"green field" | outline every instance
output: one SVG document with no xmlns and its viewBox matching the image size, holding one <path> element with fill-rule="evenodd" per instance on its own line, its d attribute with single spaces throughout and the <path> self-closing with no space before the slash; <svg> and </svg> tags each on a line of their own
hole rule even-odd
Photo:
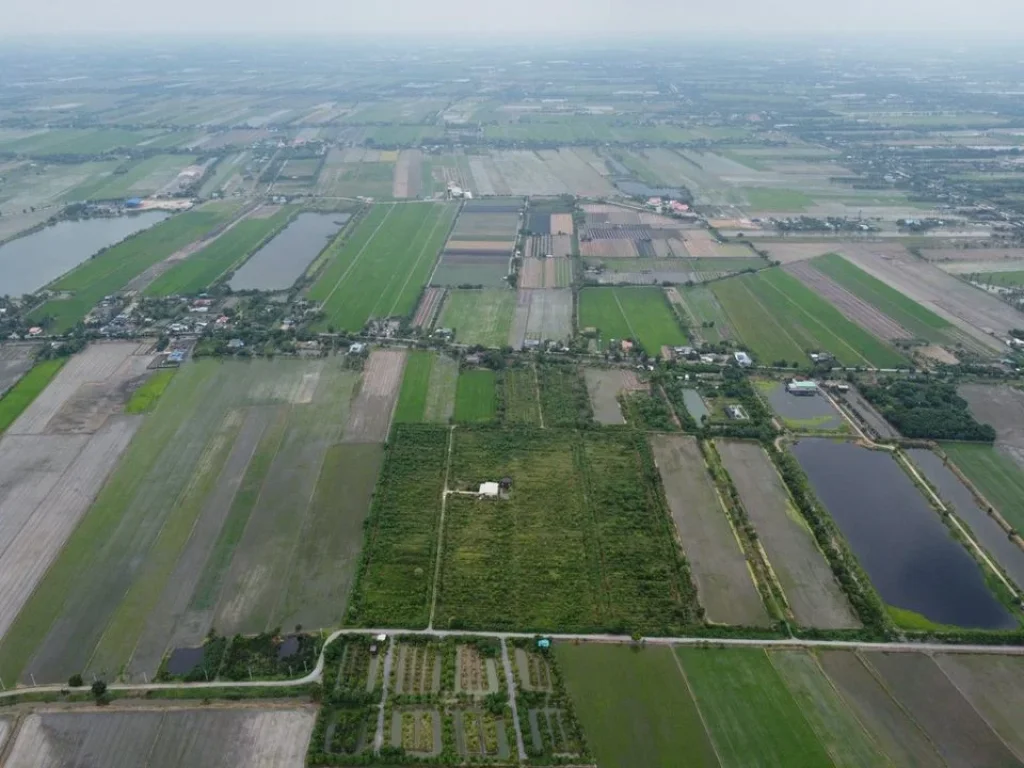
<svg viewBox="0 0 1024 768">
<path fill-rule="evenodd" d="M 969 275 L 970 278 L 986 284 L 991 285 L 1012 288 L 1019 288 L 1024 287 L 1024 271 L 1007 271 L 1001 272 L 980 273 Z"/>
<path fill-rule="evenodd" d="M 603 768 L 675 768 L 681 764 L 695 768 L 713 768 L 720 765 L 670 648 L 654 647 L 638 652 L 622 646 L 594 644 L 578 646 L 557 644 L 556 656 L 597 764 Z"/>
<path fill-rule="evenodd" d="M 801 211 L 814 204 L 814 199 L 810 196 L 797 190 L 768 188 L 744 188 L 742 191 L 748 202 L 750 208 L 761 211 L 771 211 L 775 212 L 784 211 Z"/>
<path fill-rule="evenodd" d="M 4 432 L 36 398 L 46 387 L 66 362 L 66 358 L 58 358 L 36 364 L 33 368 L 23 375 L 21 379 L 0 398 L 0 435 Z"/>
<path fill-rule="evenodd" d="M 450 229 L 457 210 L 455 205 L 435 203 L 407 203 L 375 206 L 344 241 L 330 246 L 325 268 L 308 293 L 311 299 L 322 303 L 325 318 L 318 323 L 317 329 L 361 330 L 370 318 L 407 316 L 412 312 Z"/>
<path fill-rule="evenodd" d="M 728 318 L 710 287 L 698 285 L 678 289 L 683 300 L 686 313 L 693 324 L 693 332 L 708 342 L 717 343 L 731 337 Z"/>
<path fill-rule="evenodd" d="M 422 422 L 426 411 L 428 390 L 436 356 L 433 352 L 415 350 L 409 352 L 407 356 L 400 393 L 393 419 L 394 423 Z"/>
<path fill-rule="evenodd" d="M 686 344 L 687 338 L 676 319 L 661 288 L 584 288 L 579 295 L 579 328 L 596 327 L 604 344 L 608 344 L 611 339 L 632 339 L 638 342 L 649 355 L 659 355 L 663 345 L 672 346 Z"/>
<path fill-rule="evenodd" d="M 1024 471 L 1010 458 L 992 446 L 966 443 L 942 443 L 941 447 L 946 454 L 1008 522 L 1012 527 L 1024 532 Z"/>
<path fill-rule="evenodd" d="M 942 331 L 951 327 L 950 323 L 901 293 L 887 285 L 837 254 L 826 254 L 811 261 L 815 268 L 919 337 L 932 341 L 943 342 L 948 340 Z"/>
<path fill-rule="evenodd" d="M 110 128 L 93 128 L 91 129 L 53 129 L 0 144 L 1 150 L 31 156 L 66 155 L 94 155 L 103 154 L 119 148 L 132 148 L 148 138 L 159 135 L 160 131 L 134 131 Z"/>
<path fill-rule="evenodd" d="M 230 220 L 237 210 L 237 204 L 215 204 L 174 216 L 140 233 L 92 258 L 58 280 L 49 287 L 53 290 L 71 293 L 70 297 L 50 299 L 29 315 L 30 321 L 44 325 L 52 332 L 59 333 L 69 330 L 89 312 L 103 298 L 120 290 L 145 270 L 193 242 L 205 234 Z"/>
<path fill-rule="evenodd" d="M 620 632 L 635 629 L 647 633 L 672 634 L 697 621 L 696 594 L 676 541 L 657 472 L 644 436 L 630 432 L 569 431 L 523 427 L 513 430 L 462 427 L 454 429 L 449 488 L 475 491 L 481 481 L 506 477 L 513 479 L 510 495 L 502 499 L 482 499 L 461 495 L 448 496 L 435 627 L 530 631 Z"/>
<path fill-rule="evenodd" d="M 461 371 L 458 376 L 454 412 L 454 419 L 458 422 L 485 422 L 494 419 L 497 407 L 497 377 L 493 371 L 485 369 Z"/>
<path fill-rule="evenodd" d="M 606 272 L 640 272 L 645 270 L 653 271 L 704 272 L 738 272 L 750 269 L 760 269 L 768 266 L 768 261 L 759 257 L 724 257 L 722 258 L 611 258 L 607 259 L 587 258 L 588 262 L 600 263 Z"/>
<path fill-rule="evenodd" d="M 499 409 L 504 423 L 508 425 L 514 424 L 523 425 L 539 425 L 541 417 L 537 374 L 531 365 L 512 368 L 507 368 L 499 374 Z"/>
<path fill-rule="evenodd" d="M 145 293 L 152 296 L 188 295 L 200 293 L 238 267 L 266 241 L 288 224 L 297 209 L 293 207 L 285 207 L 269 218 L 248 218 L 240 222 L 201 250 L 175 265 L 146 288 Z"/>
<path fill-rule="evenodd" d="M 753 275 L 744 275 L 716 282 L 711 287 L 740 340 L 758 359 L 761 364 L 809 365 L 808 353 L 815 351 L 830 351 L 843 366 L 904 367 L 908 362 L 898 352 L 865 330 L 851 322 L 834 307 L 795 278 L 779 269 L 768 269 Z"/>
<path fill-rule="evenodd" d="M 456 341 L 463 344 L 496 348 L 508 345 L 509 333 L 517 300 L 515 291 L 508 289 L 478 289 L 468 290 L 452 289 L 448 294 L 436 325 L 442 327 L 454 329 Z"/>
<path fill-rule="evenodd" d="M 675 650 L 681 662 L 691 690 L 724 766 L 783 766 L 795 768 L 829 767 L 834 764 L 815 735 L 797 702 L 787 688 L 763 649 L 735 649 L 725 653 L 693 648 L 679 648 Z"/>
<path fill-rule="evenodd" d="M 143 413 L 152 410 L 170 383 L 175 373 L 175 368 L 156 372 L 140 387 L 132 395 L 124 409 L 126 413 Z"/>
</svg>

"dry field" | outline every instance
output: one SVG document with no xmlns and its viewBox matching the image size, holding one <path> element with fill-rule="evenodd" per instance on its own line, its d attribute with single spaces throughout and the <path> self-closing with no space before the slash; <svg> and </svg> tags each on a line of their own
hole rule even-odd
<svg viewBox="0 0 1024 768">
<path fill-rule="evenodd" d="M 994 386 L 982 384 L 963 384 L 958 389 L 958 394 L 967 401 L 970 412 L 978 421 L 993 426 L 997 435 L 996 444 L 1016 459 L 1024 467 L 1024 392 L 1010 386 Z"/>
<path fill-rule="evenodd" d="M 913 334 L 886 315 L 833 281 L 810 265 L 805 263 L 793 263 L 784 268 L 796 277 L 818 295 L 824 298 L 850 320 L 880 338 L 887 340 L 913 338 Z"/>
<path fill-rule="evenodd" d="M 956 262 L 934 262 L 944 271 L 953 275 L 966 275 L 1024 271 L 1024 260 L 1009 260 L 1007 261 L 978 261 Z"/>
<path fill-rule="evenodd" d="M 401 150 L 394 171 L 392 197 L 397 199 L 414 198 L 419 196 L 422 178 L 422 153 L 419 149 Z"/>
<path fill-rule="evenodd" d="M 507 241 L 459 239 L 453 236 L 449 239 L 445 248 L 446 253 L 460 254 L 465 253 L 472 254 L 483 253 L 508 254 L 512 249 L 513 243 L 511 239 Z"/>
<path fill-rule="evenodd" d="M 446 292 L 446 288 L 432 287 L 428 287 L 424 292 L 415 314 L 412 325 L 421 328 L 428 328 L 432 327 L 443 302 Z"/>
<path fill-rule="evenodd" d="M 901 247 L 878 247 L 874 245 L 843 244 L 834 249 L 865 271 L 955 324 L 979 343 L 996 352 L 1004 352 L 1005 346 L 999 337 L 1004 337 L 1009 329 L 1024 326 L 1024 315 L 998 299 L 955 278 L 934 265 L 914 258 Z"/>
<path fill-rule="evenodd" d="M 39 348 L 39 344 L 29 343 L 2 343 L 0 347 L 0 398 L 33 366 L 34 357 Z"/>
<path fill-rule="evenodd" d="M 980 264 L 999 264 L 1005 262 L 1018 265 L 1024 261 L 1024 248 L 947 248 L 943 249 L 921 249 L 921 255 L 925 260 L 941 264 L 946 262 L 959 263 L 964 263 L 964 268 L 955 270 L 950 267 L 942 267 L 948 271 L 971 271 L 975 272 L 992 271 L 1002 271 L 994 268 L 984 269 L 980 268 Z M 977 264 L 977 268 L 968 268 L 971 263 Z M 1013 270 L 1020 269 L 1020 266 L 1012 266 Z"/>
<path fill-rule="evenodd" d="M 486 155 L 474 155 L 469 158 L 469 165 L 475 187 L 479 195 L 551 196 L 569 193 L 583 196 L 596 197 L 616 194 L 615 188 L 584 158 L 571 149 L 543 150 L 539 152 L 495 150 Z"/>
<path fill-rule="evenodd" d="M 220 766 L 245 766 L 249 768 L 302 768 L 316 716 L 312 707 L 290 709 L 139 709 L 99 712 L 45 712 L 27 715 L 21 724 L 5 764 L 8 768 L 65 768 L 71 766 L 102 766 L 106 768 L 177 768 L 216 768 Z"/>
<path fill-rule="evenodd" d="M 154 357 L 146 353 L 148 346 L 129 342 L 94 344 L 68 362 L 51 383 L 11 426 L 0 442 L 0 634 L 6 632 L 83 515 L 139 426 L 140 418 L 119 413 L 131 392 L 147 375 L 147 368 Z"/>
<path fill-rule="evenodd" d="M 848 628 L 860 626 L 806 523 L 794 507 L 778 473 L 759 444 L 733 441 L 715 441 L 722 460 L 736 487 L 743 505 L 757 530 L 759 540 L 767 554 L 773 570 L 782 585 L 787 601 L 798 622 L 804 626 L 833 629 Z"/>
<path fill-rule="evenodd" d="M 648 386 L 640 381 L 631 370 L 586 368 L 584 372 L 595 420 L 601 425 L 619 425 L 626 423 L 617 397 L 623 393 L 646 390 Z"/>
<path fill-rule="evenodd" d="M 708 621 L 733 625 L 751 626 L 768 624 L 768 617 L 743 552 L 708 474 L 700 448 L 694 438 L 681 435 L 651 435 L 651 444 L 683 550 L 690 564 L 700 600 Z"/>
<path fill-rule="evenodd" d="M 935 654 L 935 661 L 963 695 L 1017 754 L 1024 754 L 1024 708 L 1021 704 L 1021 698 L 1024 691 L 1024 669 L 1018 659 L 993 655 Z"/>
<path fill-rule="evenodd" d="M 635 241 L 624 239 L 606 239 L 602 240 L 592 240 L 580 241 L 580 254 L 585 257 L 596 258 L 638 258 L 640 254 Z"/>
<path fill-rule="evenodd" d="M 553 235 L 566 235 L 571 236 L 574 232 L 574 226 L 572 214 L 567 213 L 565 214 L 551 214 L 550 221 L 550 230 Z"/>
<path fill-rule="evenodd" d="M 584 204 L 582 208 L 585 216 L 585 222 L 587 227 L 615 225 L 633 226 L 641 224 L 641 215 L 637 210 L 609 204 Z"/>
<path fill-rule="evenodd" d="M 568 341 L 572 334 L 572 293 L 570 289 L 550 288 L 544 289 L 540 288 L 534 289 L 522 288 L 518 291 L 516 308 L 509 334 L 509 345 L 520 350 L 527 339 Z"/>
<path fill-rule="evenodd" d="M 795 243 L 784 241 L 765 243 L 758 242 L 758 248 L 767 251 L 771 260 L 779 261 L 784 265 L 811 259 L 834 251 L 840 244 L 833 242 Z"/>
<path fill-rule="evenodd" d="M 400 386 L 405 362 L 405 352 L 397 350 L 378 350 L 371 353 L 364 370 L 362 386 L 353 404 L 345 431 L 345 442 L 366 443 L 380 443 L 386 441 Z"/>
</svg>

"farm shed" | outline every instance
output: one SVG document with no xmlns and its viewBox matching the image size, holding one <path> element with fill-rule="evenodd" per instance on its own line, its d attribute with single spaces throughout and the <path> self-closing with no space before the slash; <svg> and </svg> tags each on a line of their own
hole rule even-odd
<svg viewBox="0 0 1024 768">
<path fill-rule="evenodd" d="M 818 391 L 818 386 L 814 381 L 808 380 L 798 380 L 794 379 L 786 383 L 786 391 L 791 394 L 800 396 L 815 395 Z"/>
<path fill-rule="evenodd" d="M 480 484 L 478 494 L 483 497 L 498 497 L 500 488 L 499 483 L 495 482 L 487 482 Z"/>
</svg>

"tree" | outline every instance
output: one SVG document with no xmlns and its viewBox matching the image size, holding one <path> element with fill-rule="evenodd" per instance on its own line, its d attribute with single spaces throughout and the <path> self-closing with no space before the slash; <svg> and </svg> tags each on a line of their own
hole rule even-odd
<svg viewBox="0 0 1024 768">
<path fill-rule="evenodd" d="M 68 683 L 69 687 L 77 688 L 82 686 L 84 684 L 83 679 L 81 674 L 76 673 L 69 678 Z"/>
<path fill-rule="evenodd" d="M 91 691 L 96 699 L 100 699 L 105 696 L 107 689 L 107 684 L 102 680 L 95 680 L 91 687 Z"/>
</svg>

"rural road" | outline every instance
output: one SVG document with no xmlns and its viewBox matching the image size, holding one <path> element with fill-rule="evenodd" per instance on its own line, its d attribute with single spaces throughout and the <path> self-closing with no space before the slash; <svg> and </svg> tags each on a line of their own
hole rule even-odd
<svg viewBox="0 0 1024 768">
<path fill-rule="evenodd" d="M 893 652 L 932 652 L 965 654 L 978 653 L 997 655 L 1024 656 L 1024 646 L 951 644 L 935 643 L 836 641 L 793 638 L 783 639 L 753 639 L 676 636 L 672 637 L 644 637 L 643 642 L 649 646 L 708 646 L 717 648 L 736 647 L 849 650 Z M 315 669 L 303 677 L 289 680 L 259 681 L 219 681 L 188 683 L 108 684 L 108 691 L 204 690 L 209 689 L 292 687 L 322 681 L 324 658 L 322 650 Z M 333 632 L 325 642 L 325 647 L 339 638 L 348 635 L 360 636 L 381 634 L 414 636 L 491 638 L 506 641 L 510 639 L 529 639 L 537 637 L 537 633 L 510 632 L 483 632 L 462 630 L 390 629 L 343 629 Z M 587 642 L 621 644 L 633 644 L 633 639 L 626 635 L 598 634 L 544 634 L 555 642 Z M 33 693 L 60 693 L 69 687 L 65 684 L 20 687 L 0 692 L 0 699 Z"/>
</svg>

